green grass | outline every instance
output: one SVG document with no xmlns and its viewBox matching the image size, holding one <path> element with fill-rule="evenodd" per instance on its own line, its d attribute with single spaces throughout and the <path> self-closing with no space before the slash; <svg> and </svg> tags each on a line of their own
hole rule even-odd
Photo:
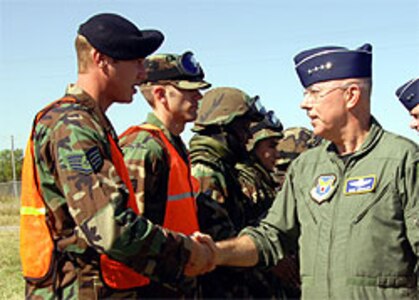
<svg viewBox="0 0 419 300">
<path fill-rule="evenodd" d="M 19 217 L 20 203 L 19 199 L 12 197 L 0 196 L 0 226 L 15 226 L 19 225 Z"/>
<path fill-rule="evenodd" d="M 0 279 L 0 299 L 24 299 L 24 281 L 22 277 L 19 254 L 19 233 L 17 229 L 13 231 L 0 231 Z"/>
<path fill-rule="evenodd" d="M 19 232 L 16 228 L 9 230 L 0 229 L 0 299 L 24 299 L 24 281 L 21 274 L 21 270 L 19 254 Z M 0 197 L 0 226 L 15 226 L 19 225 L 19 200 L 12 197 Z"/>
</svg>

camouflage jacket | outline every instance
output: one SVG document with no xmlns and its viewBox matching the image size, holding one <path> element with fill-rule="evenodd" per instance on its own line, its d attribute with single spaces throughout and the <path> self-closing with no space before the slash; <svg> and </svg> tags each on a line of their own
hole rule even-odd
<svg viewBox="0 0 419 300">
<path fill-rule="evenodd" d="M 267 211 L 271 206 L 275 198 L 277 189 L 277 184 L 269 173 L 261 164 L 252 159 L 250 159 L 245 162 L 238 162 L 235 167 L 238 171 L 239 180 L 242 189 L 242 193 L 248 197 L 250 209 L 247 211 L 246 220 L 247 225 L 256 225 L 261 218 L 265 216 Z"/>
<path fill-rule="evenodd" d="M 137 217 L 131 209 L 126 209 L 128 191 L 116 172 L 110 156 L 110 146 L 106 135 L 110 133 L 117 140 L 111 124 L 93 99 L 76 86 L 70 85 L 66 94 L 77 99 L 76 103 L 62 103 L 55 106 L 45 113 L 34 128 L 33 140 L 36 165 L 43 197 L 46 203 L 48 224 L 54 238 L 57 242 L 57 256 L 56 269 L 51 279 L 41 283 L 28 283 L 27 296 L 34 298 L 50 298 L 53 292 L 59 293 L 66 298 L 79 298 L 110 297 L 111 293 L 104 285 L 99 275 L 98 254 L 105 253 L 117 260 L 123 262 L 135 270 L 157 280 L 170 283 L 177 282 L 183 275 L 183 268 L 189 258 L 191 243 L 186 236 L 166 231 L 141 217 Z"/>
<path fill-rule="evenodd" d="M 213 210 L 208 209 L 206 213 L 202 213 L 202 203 L 198 202 L 198 213 L 200 225 L 204 222 L 206 226 L 201 226 L 201 230 L 211 234 L 215 240 L 224 239 L 235 234 L 247 224 L 246 216 L 251 208 L 248 198 L 243 195 L 235 166 L 237 158 L 224 144 L 210 137 L 196 134 L 190 141 L 190 153 L 192 165 L 192 173 L 200 182 L 202 191 L 214 202 Z M 203 296 L 207 298 L 272 298 L 272 285 L 269 280 L 275 279 L 271 276 L 266 278 L 259 270 L 221 267 L 200 278 Z"/>
<path fill-rule="evenodd" d="M 137 200 L 143 207 L 140 208 L 142 215 L 156 224 L 162 225 L 164 220 L 167 198 L 169 175 L 169 163 L 166 150 L 163 142 L 156 138 L 146 131 L 138 131 L 120 138 L 120 145 L 124 154 L 124 158 L 134 187 L 135 195 Z M 160 120 L 151 112 L 147 117 L 146 123 L 151 124 L 161 129 L 165 135 L 188 164 L 189 160 L 186 147 L 180 137 L 172 135 L 164 126 Z"/>
<path fill-rule="evenodd" d="M 151 221 L 155 224 L 163 225 L 165 215 L 168 193 L 169 174 L 170 170 L 169 162 L 167 157 L 168 153 L 163 142 L 156 138 L 146 131 L 138 131 L 127 135 L 122 136 L 119 143 L 123 151 L 126 165 L 128 169 L 131 180 L 133 182 L 134 190 L 137 202 L 141 204 L 142 215 Z M 147 117 L 145 123 L 154 125 L 162 130 L 165 135 L 188 165 L 189 159 L 185 145 L 179 136 L 175 136 L 168 131 L 157 117 L 151 112 Z M 154 297 L 165 298 L 170 298 L 179 296 L 179 292 L 174 289 L 169 289 L 156 282 L 152 282 L 147 288 L 138 291 L 142 298 Z M 188 287 L 188 293 L 192 292 L 194 283 L 193 279 L 187 279 L 181 284 Z"/>
<path fill-rule="evenodd" d="M 207 195 L 209 199 L 215 200 L 219 205 L 214 206 L 221 210 L 217 215 L 223 216 L 227 215 L 234 228 L 229 228 L 227 232 L 207 232 L 217 240 L 233 236 L 242 228 L 245 226 L 245 199 L 242 194 L 240 184 L 237 179 L 237 172 L 234 167 L 236 159 L 233 153 L 224 145 L 218 141 L 210 137 L 201 135 L 195 135 L 190 142 L 190 154 L 192 166 L 192 175 L 200 181 L 200 191 Z M 211 216 L 200 216 L 200 218 L 207 217 L 211 218 Z"/>
</svg>

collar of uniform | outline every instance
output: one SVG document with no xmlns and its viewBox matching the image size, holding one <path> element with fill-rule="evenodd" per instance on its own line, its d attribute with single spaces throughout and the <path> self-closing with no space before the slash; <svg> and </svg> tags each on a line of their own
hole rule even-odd
<svg viewBox="0 0 419 300">
<path fill-rule="evenodd" d="M 109 120 L 99 107 L 96 101 L 80 87 L 74 84 L 69 84 L 66 89 L 66 95 L 76 98 L 77 102 L 81 105 L 89 109 L 98 119 L 99 123 L 103 126 L 106 131 L 111 133 L 116 138 L 116 134 Z"/>
<path fill-rule="evenodd" d="M 145 123 L 147 123 L 155 126 L 161 129 L 165 135 L 169 140 L 172 144 L 176 144 L 176 140 L 174 135 L 167 129 L 157 116 L 153 113 L 149 113 L 147 116 Z"/>
<path fill-rule="evenodd" d="M 237 160 L 237 156 L 232 153 L 224 144 L 217 140 L 212 137 L 198 134 L 195 134 L 190 141 L 190 148 L 191 158 L 195 155 L 199 155 L 201 151 L 210 153 L 210 155 L 217 157 L 225 161 L 229 164 L 234 165 Z"/>
<path fill-rule="evenodd" d="M 362 155 L 366 152 L 370 151 L 375 145 L 378 142 L 384 131 L 382 127 L 376 119 L 372 116 L 371 115 L 370 128 L 369 132 L 365 140 L 361 146 L 360 149 L 355 152 L 354 152 L 352 157 L 356 157 Z M 336 146 L 330 141 L 326 143 L 326 148 L 328 152 L 334 156 L 338 156 Z"/>
<path fill-rule="evenodd" d="M 147 116 L 145 123 L 147 123 L 155 126 L 161 129 L 166 137 L 168 138 L 171 144 L 175 146 L 179 153 L 183 156 L 185 160 L 189 160 L 187 158 L 187 150 L 185 145 L 180 137 L 181 136 L 176 136 L 171 133 L 154 113 L 149 113 Z"/>
</svg>

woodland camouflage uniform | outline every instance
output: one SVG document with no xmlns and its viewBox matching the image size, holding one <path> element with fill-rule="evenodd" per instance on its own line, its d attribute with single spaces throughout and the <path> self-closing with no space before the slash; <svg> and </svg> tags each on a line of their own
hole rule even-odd
<svg viewBox="0 0 419 300">
<path fill-rule="evenodd" d="M 251 221 L 249 217 L 253 208 L 253 204 L 242 192 L 235 165 L 245 153 L 245 148 L 243 144 L 244 154 L 233 148 L 226 137 L 230 134 L 228 127 L 239 117 L 262 119 L 262 115 L 257 113 L 252 116 L 251 103 L 253 99 L 241 91 L 229 88 L 219 88 L 208 92 L 204 95 L 194 128 L 197 133 L 190 141 L 190 153 L 192 165 L 192 173 L 200 182 L 201 191 L 207 196 L 205 200 L 212 201 L 214 210 L 206 210 L 207 214 L 202 213 L 203 201 L 198 200 L 199 218 L 202 231 L 211 235 L 214 240 L 221 240 L 234 236 Z M 270 288 L 270 282 L 267 282 L 259 270 L 227 267 L 219 267 L 214 271 L 201 277 L 203 296 L 207 298 L 232 298 L 271 297 Z M 252 289 L 256 286 L 260 288 L 257 296 Z M 223 221 L 223 225 L 216 221 L 219 216 Z"/>
<path fill-rule="evenodd" d="M 314 135 L 312 131 L 306 128 L 302 127 L 291 127 L 283 130 L 283 138 L 278 142 L 277 149 L 279 157 L 276 162 L 276 168 L 274 174 L 275 179 L 280 189 L 285 179 L 285 175 L 288 168 L 292 161 L 297 158 L 300 154 L 309 149 L 318 146 L 322 142 L 321 138 Z"/>
<path fill-rule="evenodd" d="M 110 133 L 116 141 L 117 138 L 111 124 L 92 98 L 74 85 L 67 88 L 67 95 L 78 100 L 74 103 L 62 103 L 54 106 L 46 112 L 34 128 L 34 141 L 35 161 L 44 199 L 47 206 L 47 220 L 53 236 L 57 242 L 57 256 L 54 272 L 46 281 L 37 283 L 28 283 L 26 294 L 34 299 L 52 299 L 54 291 L 65 298 L 85 299 L 115 297 L 134 298 L 136 293 L 126 292 L 117 293 L 105 287 L 99 273 L 99 254 L 105 253 L 143 274 L 169 284 L 176 284 L 183 279 L 183 269 L 190 256 L 191 243 L 186 236 L 164 230 L 141 217 L 137 217 L 131 209 L 126 209 L 128 190 L 116 173 L 110 154 L 110 146 L 106 135 Z M 123 246 L 126 241 L 130 243 L 130 247 Z"/>
<path fill-rule="evenodd" d="M 129 130 L 121 136 L 120 145 L 124 153 L 124 158 L 130 177 L 132 181 L 137 202 L 141 203 L 141 210 L 144 216 L 155 224 L 163 226 L 168 202 L 169 190 L 170 163 L 171 157 L 166 145 L 160 137 L 145 130 Z M 195 64 L 188 67 L 197 67 L 197 73 L 193 75 L 182 74 L 179 70 L 182 66 L 178 61 L 193 56 L 192 52 L 188 51 L 181 55 L 175 54 L 155 54 L 146 58 L 144 63 L 147 76 L 142 83 L 142 91 L 145 96 L 143 88 L 161 84 L 174 86 L 180 90 L 198 90 L 207 88 L 211 85 L 203 80 L 204 74 L 199 64 L 194 60 Z M 188 287 L 187 295 L 181 291 L 167 288 L 152 280 L 150 285 L 138 289 L 140 298 L 154 298 L 193 297 L 197 295 L 196 282 L 195 278 L 186 278 L 181 287 Z M 190 165 L 187 149 L 180 136 L 171 133 L 155 113 L 151 112 L 144 123 L 158 127 L 188 167 Z M 185 178 L 178 179 L 186 181 L 191 180 L 185 173 Z"/>
</svg>

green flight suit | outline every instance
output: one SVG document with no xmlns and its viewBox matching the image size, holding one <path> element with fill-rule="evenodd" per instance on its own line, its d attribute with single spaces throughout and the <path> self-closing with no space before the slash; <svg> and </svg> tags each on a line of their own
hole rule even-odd
<svg viewBox="0 0 419 300">
<path fill-rule="evenodd" d="M 335 146 L 329 142 L 304 153 L 291 164 L 285 184 L 266 217 L 257 228 L 246 228 L 240 233 L 249 235 L 254 241 L 259 251 L 259 264 L 264 265 L 273 265 L 287 252 L 286 245 L 290 242 L 299 243 L 302 281 L 302 299 L 418 299 L 417 274 L 419 247 L 419 226 L 418 145 L 404 138 L 384 131 L 373 118 L 370 133 L 360 149 L 344 160 L 337 155 Z"/>
</svg>

